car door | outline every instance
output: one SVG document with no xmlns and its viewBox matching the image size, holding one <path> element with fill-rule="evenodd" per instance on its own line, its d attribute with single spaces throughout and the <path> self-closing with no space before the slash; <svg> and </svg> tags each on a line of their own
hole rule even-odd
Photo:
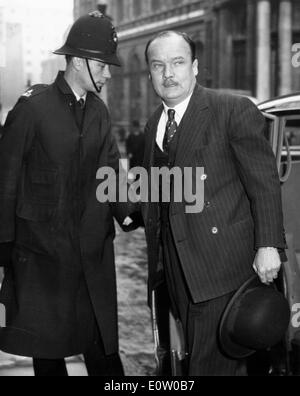
<svg viewBox="0 0 300 396">
<path fill-rule="evenodd" d="M 300 108 L 298 112 L 279 112 L 271 114 L 264 113 L 268 126 L 266 136 L 270 142 L 275 155 L 282 188 L 282 194 L 284 218 L 286 235 L 288 249 L 287 250 L 288 262 L 283 267 L 282 288 L 289 302 L 291 310 L 291 319 L 286 339 L 286 372 L 289 374 L 300 374 Z"/>
</svg>

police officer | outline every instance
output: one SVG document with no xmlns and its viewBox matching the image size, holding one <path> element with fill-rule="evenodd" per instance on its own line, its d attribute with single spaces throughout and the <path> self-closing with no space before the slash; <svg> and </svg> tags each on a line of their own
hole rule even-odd
<svg viewBox="0 0 300 396">
<path fill-rule="evenodd" d="M 122 364 L 118 352 L 118 340 L 116 282 L 113 247 L 114 233 L 113 215 L 122 225 L 130 211 L 127 204 L 99 203 L 96 198 L 97 183 L 96 174 L 100 167 L 109 166 L 118 171 L 119 152 L 110 131 L 110 120 L 106 107 L 97 95 L 111 76 L 109 65 L 120 65 L 117 56 L 117 33 L 109 20 L 97 11 L 81 18 L 75 22 L 63 47 L 54 53 L 67 56 L 67 67 L 65 73 L 60 72 L 55 82 L 50 86 L 40 85 L 30 88 L 20 99 L 9 115 L 6 123 L 4 136 L 0 144 L 0 221 L 1 265 L 5 267 L 5 276 L 0 295 L 0 302 L 6 307 L 6 327 L 0 330 L 0 349 L 11 354 L 33 357 L 35 376 L 67 376 L 64 358 L 83 353 L 89 376 L 113 375 L 123 375 Z"/>
</svg>

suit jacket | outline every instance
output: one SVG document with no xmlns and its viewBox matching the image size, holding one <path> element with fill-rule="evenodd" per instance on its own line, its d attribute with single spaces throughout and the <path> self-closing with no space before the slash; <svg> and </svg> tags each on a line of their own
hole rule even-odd
<svg viewBox="0 0 300 396">
<path fill-rule="evenodd" d="M 169 209 L 169 219 L 176 247 L 189 290 L 194 303 L 205 301 L 222 296 L 235 290 L 254 273 L 252 267 L 256 252 L 259 247 L 274 247 L 285 249 L 285 243 L 280 184 L 274 156 L 270 146 L 264 135 L 265 127 L 265 120 L 254 104 L 246 98 L 220 93 L 197 85 L 179 129 L 179 141 L 174 166 L 182 168 L 187 167 L 204 167 L 206 179 L 204 189 L 205 199 L 204 208 L 201 213 L 191 214 L 186 213 L 186 202 L 178 203 L 171 201 Z M 160 269 L 159 260 L 159 236 L 160 232 L 159 205 L 154 203 L 146 203 L 142 208 L 148 245 L 149 267 L 149 292 L 155 287 Z M 144 166 L 149 172 L 153 162 L 157 127 L 163 109 L 161 105 L 150 119 L 146 127 L 146 142 Z"/>
</svg>

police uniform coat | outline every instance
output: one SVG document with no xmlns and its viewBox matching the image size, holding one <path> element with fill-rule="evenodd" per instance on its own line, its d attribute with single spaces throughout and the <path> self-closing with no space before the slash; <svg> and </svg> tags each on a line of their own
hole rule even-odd
<svg viewBox="0 0 300 396">
<path fill-rule="evenodd" d="M 92 93 L 87 94 L 84 124 L 82 130 L 76 125 L 73 109 L 75 98 L 61 72 L 53 85 L 32 87 L 19 101 L 13 110 L 9 113 L 0 147 L 0 243 L 14 241 L 12 262 L 6 269 L 0 296 L 0 302 L 5 305 L 7 326 L 0 331 L 0 349 L 13 354 L 38 358 L 57 359 L 82 353 L 93 330 L 95 318 L 100 330 L 106 354 L 109 355 L 118 352 L 117 305 L 113 242 L 115 235 L 113 215 L 122 223 L 127 214 L 127 205 L 99 203 L 96 197 L 96 190 L 100 182 L 95 179 L 99 167 L 108 166 L 118 170 L 119 152 L 110 131 L 110 120 L 106 107 L 100 99 Z"/>
<path fill-rule="evenodd" d="M 270 247 L 285 248 L 285 242 L 280 185 L 275 160 L 270 146 L 264 135 L 266 125 L 263 117 L 254 105 L 248 99 L 217 92 L 197 85 L 177 132 L 178 136 L 177 152 L 173 166 L 182 169 L 204 167 L 204 207 L 201 213 L 186 213 L 186 206 L 191 204 L 183 200 L 180 204 L 172 199 L 169 208 L 169 219 L 174 241 L 187 286 L 193 303 L 199 303 L 217 298 L 236 290 L 254 273 L 252 267 L 257 249 L 261 247 Z M 160 242 L 160 216 L 159 205 L 155 203 L 145 203 L 142 207 L 148 245 L 149 267 L 149 293 L 161 282 L 162 267 L 159 260 Z M 157 127 L 164 107 L 160 106 L 150 119 L 146 127 L 146 142 L 144 167 L 149 170 L 153 166 Z"/>
</svg>

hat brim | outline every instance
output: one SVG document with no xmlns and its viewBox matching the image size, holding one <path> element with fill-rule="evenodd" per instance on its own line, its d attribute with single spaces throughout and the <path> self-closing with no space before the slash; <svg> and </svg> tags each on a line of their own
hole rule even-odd
<svg viewBox="0 0 300 396">
<path fill-rule="evenodd" d="M 93 60 L 100 61 L 107 64 L 116 66 L 120 67 L 121 63 L 117 55 L 113 54 L 109 55 L 83 49 L 74 49 L 66 45 L 65 45 L 52 53 L 59 55 L 67 55 L 76 57 L 80 58 L 84 58 Z"/>
<path fill-rule="evenodd" d="M 248 289 L 254 288 L 262 284 L 261 283 L 257 275 L 255 275 L 247 280 L 234 295 L 227 306 L 222 316 L 222 317 L 219 329 L 219 339 L 221 346 L 222 351 L 229 357 L 235 359 L 242 359 L 246 358 L 250 356 L 256 352 L 256 350 L 250 349 L 236 343 L 232 341 L 228 331 L 228 326 L 229 314 L 237 299 Z"/>
</svg>

